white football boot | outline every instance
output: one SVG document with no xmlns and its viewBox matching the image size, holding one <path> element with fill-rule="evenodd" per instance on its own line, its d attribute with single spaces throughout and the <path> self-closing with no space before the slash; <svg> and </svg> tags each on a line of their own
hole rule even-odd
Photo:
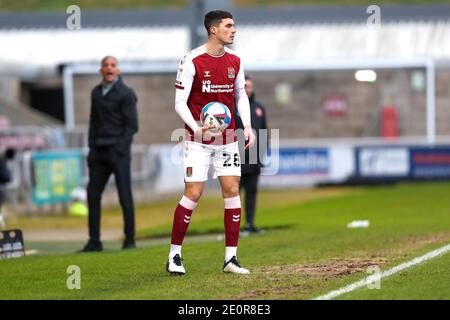
<svg viewBox="0 0 450 320">
<path fill-rule="evenodd" d="M 174 275 L 184 275 L 185 273 L 185 269 L 182 263 L 182 259 L 179 254 L 176 254 L 173 258 L 169 259 L 168 260 L 166 264 L 166 270 L 170 273 Z"/>
<path fill-rule="evenodd" d="M 240 266 L 239 262 L 237 261 L 236 256 L 234 256 L 229 260 L 224 262 L 223 271 L 223 272 L 228 273 L 247 274 L 251 273 L 246 269 Z"/>
</svg>

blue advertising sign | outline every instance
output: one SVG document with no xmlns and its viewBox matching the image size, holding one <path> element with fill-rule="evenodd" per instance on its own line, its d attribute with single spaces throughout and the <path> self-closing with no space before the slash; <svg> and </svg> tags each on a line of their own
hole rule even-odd
<svg viewBox="0 0 450 320">
<path fill-rule="evenodd" d="M 328 175 L 330 168 L 330 158 L 328 149 L 322 148 L 279 148 L 279 166 L 277 175 Z"/>
<path fill-rule="evenodd" d="M 81 185 L 82 171 L 82 166 L 81 153 L 78 151 L 62 151 L 60 152 L 38 152 L 34 153 L 32 158 L 33 178 L 33 202 L 37 205 L 42 205 L 69 201 L 72 190 Z"/>
<path fill-rule="evenodd" d="M 439 179 L 450 178 L 450 146 L 436 146 L 432 147 L 414 147 L 410 149 L 410 177 L 416 179 Z"/>
</svg>

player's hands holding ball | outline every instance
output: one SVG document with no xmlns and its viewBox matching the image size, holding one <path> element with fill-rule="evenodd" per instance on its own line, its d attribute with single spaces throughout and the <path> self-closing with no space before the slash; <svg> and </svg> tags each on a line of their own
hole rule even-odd
<svg viewBox="0 0 450 320">
<path fill-rule="evenodd" d="M 221 136 L 222 134 L 227 128 L 231 122 L 231 114 L 229 108 L 224 104 L 220 102 L 210 102 L 203 107 L 200 116 L 202 127 L 199 128 L 196 133 L 197 136 L 201 135 L 205 139 L 212 139 L 210 138 Z"/>
<path fill-rule="evenodd" d="M 222 134 L 227 128 L 231 122 L 231 114 L 229 108 L 224 104 L 220 102 L 210 102 L 203 107 L 200 115 L 201 123 L 202 127 L 199 127 L 195 133 L 196 136 L 200 138 L 200 137 L 206 140 L 210 140 L 215 137 L 221 136 Z M 245 138 L 246 143 L 245 147 L 246 149 L 251 148 L 254 144 L 256 139 L 251 126 L 246 126 L 243 133 Z"/>
<path fill-rule="evenodd" d="M 220 136 L 222 135 L 222 131 L 218 131 L 214 125 L 206 124 L 205 124 L 201 127 L 199 127 L 195 133 L 195 136 L 199 138 L 199 139 L 210 140 L 214 137 Z"/>
</svg>

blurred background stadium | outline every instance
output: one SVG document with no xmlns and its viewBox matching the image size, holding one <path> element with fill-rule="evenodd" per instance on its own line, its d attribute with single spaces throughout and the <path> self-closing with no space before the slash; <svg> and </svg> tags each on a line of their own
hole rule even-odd
<svg viewBox="0 0 450 320">
<path fill-rule="evenodd" d="M 375 6 L 369 1 L 259 1 L 255 0 L 177 1 L 77 1 L 80 11 L 79 27 L 73 24 L 76 11 L 68 1 L 1 1 L 0 6 L 0 149 L 14 148 L 18 154 L 9 164 L 14 179 L 5 186 L 8 203 L 7 216 L 66 212 L 73 188 L 86 186 L 87 129 L 91 88 L 101 80 L 98 74 L 99 60 L 106 55 L 117 55 L 126 82 L 137 91 L 140 128 L 133 147 L 133 183 L 137 202 L 144 203 L 168 194 L 177 194 L 183 187 L 182 168 L 171 161 L 174 143 L 171 139 L 172 131 L 183 126 L 174 109 L 174 81 L 178 60 L 189 50 L 205 41 L 202 20 L 204 12 L 223 7 L 234 13 L 239 33 L 233 47 L 242 55 L 247 73 L 254 77 L 257 98 L 267 107 L 269 127 L 280 131 L 279 162 L 269 162 L 267 171 L 260 181 L 264 189 L 396 180 L 447 179 L 450 174 L 450 1 L 384 1 Z M 112 183 L 103 201 L 112 206 L 118 205 Z"/>
</svg>

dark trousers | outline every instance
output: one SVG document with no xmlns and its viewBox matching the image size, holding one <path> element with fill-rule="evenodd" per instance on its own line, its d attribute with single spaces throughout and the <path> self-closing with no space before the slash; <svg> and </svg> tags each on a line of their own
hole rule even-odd
<svg viewBox="0 0 450 320">
<path fill-rule="evenodd" d="M 245 204 L 245 218 L 246 220 L 245 227 L 255 227 L 255 217 L 256 199 L 258 188 L 259 173 L 247 173 L 241 175 L 240 184 L 240 189 L 244 188 Z"/>
<path fill-rule="evenodd" d="M 118 153 L 113 147 L 96 148 L 91 148 L 88 158 L 89 176 L 89 181 L 87 191 L 89 214 L 89 236 L 91 241 L 100 241 L 101 198 L 106 184 L 111 174 L 114 174 L 117 189 L 119 197 L 120 204 L 122 208 L 124 219 L 124 234 L 127 239 L 134 239 L 135 235 L 135 216 L 133 199 L 131 185 L 131 158 L 130 154 L 123 155 Z"/>
<path fill-rule="evenodd" d="M 3 186 L 0 186 L 0 212 L 1 214 L 1 210 L 5 199 L 4 189 L 3 191 Z"/>
</svg>

